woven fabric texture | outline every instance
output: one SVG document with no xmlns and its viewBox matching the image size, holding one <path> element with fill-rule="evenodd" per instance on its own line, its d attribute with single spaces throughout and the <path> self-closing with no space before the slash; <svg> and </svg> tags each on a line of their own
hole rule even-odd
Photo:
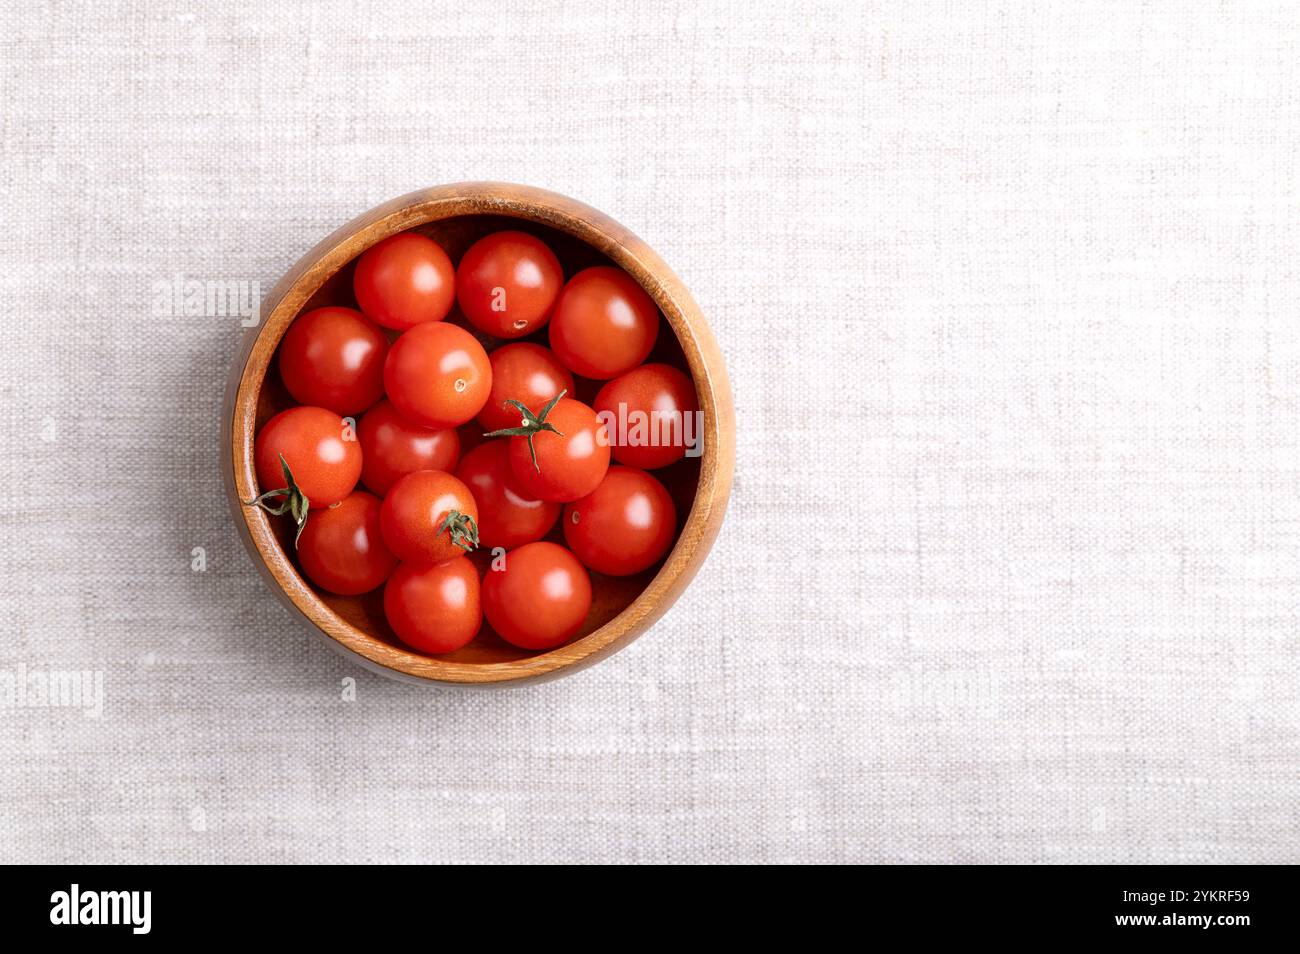
<svg viewBox="0 0 1300 954">
<path fill-rule="evenodd" d="M 191 3 L 136 2 L 4 4 L 0 11 L 0 307 L 0 486 L 0 773 L 0 861 L 1258 862 L 1295 860 L 1300 843 L 1300 159 L 1300 6 L 1288 3 L 1078 2 L 798 3 Z M 514 691 L 456 694 L 399 685 L 360 670 L 303 631 L 265 587 L 235 535 L 219 478 L 218 431 L 225 378 L 243 330 L 236 316 L 165 314 L 160 282 L 244 282 L 265 292 L 309 246 L 360 211 L 421 186 L 494 178 L 547 187 L 598 207 L 643 236 L 683 277 L 706 312 L 729 363 L 739 420 L 737 476 L 729 517 L 705 569 L 663 622 L 629 649 L 574 678 Z M 50 705 L 13 689 L 67 670 L 100 674 L 104 710 Z"/>
</svg>

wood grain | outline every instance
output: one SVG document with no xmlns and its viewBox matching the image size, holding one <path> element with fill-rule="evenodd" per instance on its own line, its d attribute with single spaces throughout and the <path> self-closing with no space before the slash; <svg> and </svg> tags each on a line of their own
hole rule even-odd
<svg viewBox="0 0 1300 954">
<path fill-rule="evenodd" d="M 539 189 L 506 183 L 472 182 L 436 187 L 391 200 L 346 224 L 313 248 L 280 280 L 264 302 L 260 325 L 246 334 L 241 355 L 232 368 L 224 418 L 223 444 L 231 450 L 224 476 L 233 514 L 256 563 L 282 598 L 331 644 L 369 668 L 395 678 L 423 683 L 473 686 L 513 684 L 549 679 L 584 668 L 609 655 L 644 633 L 675 601 L 701 566 L 721 526 L 730 492 L 735 456 L 734 410 L 722 355 L 694 299 L 673 271 L 639 238 L 601 213 L 577 201 Z M 286 549 L 287 524 L 240 503 L 257 495 L 253 463 L 254 434 L 262 422 L 291 403 L 271 368 L 281 338 L 294 318 L 305 309 L 326 303 L 351 303 L 351 267 L 358 254 L 394 233 L 414 228 L 442 243 L 455 262 L 473 240 L 504 227 L 536 233 L 553 246 L 568 275 L 589 265 L 610 262 L 628 271 L 656 301 L 673 335 L 662 334 L 651 359 L 677 364 L 693 376 L 703 414 L 703 455 L 657 472 L 678 504 L 680 532 L 673 549 L 658 567 L 624 580 L 593 575 L 594 605 L 582 632 L 572 642 L 548 652 L 529 653 L 506 644 L 487 627 L 468 647 L 444 656 L 425 656 L 401 646 L 383 619 L 381 591 L 349 599 L 319 592 L 300 575 Z M 455 311 L 448 320 L 463 321 Z"/>
</svg>

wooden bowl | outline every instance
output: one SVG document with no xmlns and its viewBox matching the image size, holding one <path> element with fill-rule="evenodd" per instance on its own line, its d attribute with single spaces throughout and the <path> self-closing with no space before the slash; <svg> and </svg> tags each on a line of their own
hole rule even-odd
<svg viewBox="0 0 1300 954">
<path fill-rule="evenodd" d="M 695 302 L 680 280 L 646 244 L 616 222 L 580 202 L 539 189 L 503 183 L 477 182 L 436 187 L 391 200 L 346 224 L 313 248 L 280 280 L 262 306 L 260 326 L 249 330 L 232 371 L 224 420 L 230 451 L 225 472 L 229 501 L 250 552 L 281 597 L 330 642 L 371 669 L 399 679 L 441 684 L 509 684 L 553 678 L 578 670 L 614 653 L 647 630 L 681 594 L 701 565 L 721 526 L 730 491 L 734 461 L 734 414 L 725 367 L 719 349 Z M 262 422 L 293 403 L 272 366 L 279 342 L 300 312 L 325 304 L 356 305 L 352 293 L 353 262 L 363 251 L 394 233 L 415 229 L 441 243 L 455 263 L 479 237 L 506 228 L 531 232 L 548 242 L 564 266 L 566 278 L 592 264 L 614 264 L 632 275 L 656 302 L 666 321 L 650 360 L 675 364 L 693 377 L 703 414 L 702 454 L 653 473 L 667 486 L 678 508 L 679 535 L 671 551 L 658 565 L 634 577 L 614 578 L 593 573 L 593 606 L 578 636 L 560 648 L 535 654 L 502 641 L 487 625 L 471 644 L 453 653 L 433 657 L 415 652 L 398 641 L 384 618 L 381 589 L 359 597 L 341 597 L 315 589 L 298 571 L 290 555 L 288 521 L 241 504 L 257 495 L 253 457 L 254 437 Z M 579 380 L 577 397 L 590 403 L 599 383 Z M 465 325 L 458 308 L 446 320 Z M 545 341 L 546 330 L 522 340 Z M 498 342 L 478 334 L 489 350 Z M 563 540 L 558 524 L 549 539 Z"/>
</svg>

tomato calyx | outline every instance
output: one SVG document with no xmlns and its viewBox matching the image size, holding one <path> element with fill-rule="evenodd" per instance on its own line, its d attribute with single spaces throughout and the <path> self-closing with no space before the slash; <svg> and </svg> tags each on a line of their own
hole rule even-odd
<svg viewBox="0 0 1300 954">
<path fill-rule="evenodd" d="M 456 510 L 450 510 L 446 518 L 438 529 L 438 533 L 445 531 L 449 533 L 452 543 L 469 553 L 479 545 L 479 534 L 475 519 L 471 516 Z"/>
<path fill-rule="evenodd" d="M 255 506 L 274 516 L 290 513 L 296 524 L 294 543 L 296 549 L 308 516 L 309 508 L 309 500 L 298 487 L 284 456 L 280 453 L 279 458 L 286 483 L 285 487 L 268 491 L 251 500 L 242 502 L 247 506 Z M 269 502 L 280 498 L 285 498 L 275 505 Z"/>
<path fill-rule="evenodd" d="M 508 400 L 504 402 L 513 406 L 521 413 L 521 425 L 517 427 L 505 428 L 485 433 L 485 437 L 521 436 L 526 438 L 527 445 L 534 468 L 540 474 L 540 470 L 534 445 L 534 438 L 539 432 L 548 431 L 563 437 L 563 433 L 546 421 L 546 417 L 567 393 L 567 389 L 564 389 L 546 404 L 536 416 L 522 402 L 515 400 Z"/>
</svg>

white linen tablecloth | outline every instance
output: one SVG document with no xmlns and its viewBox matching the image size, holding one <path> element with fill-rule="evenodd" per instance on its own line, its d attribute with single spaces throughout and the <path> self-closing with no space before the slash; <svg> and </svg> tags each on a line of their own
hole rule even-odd
<svg viewBox="0 0 1300 954">
<path fill-rule="evenodd" d="M 1284 2 L 818 3 L 189 3 L 7 3 L 0 13 L 1 393 L 0 667 L 12 680 L 82 669 L 102 677 L 103 715 L 18 697 L 0 711 L 0 861 L 1266 862 L 1295 860 L 1300 842 L 1300 193 L 1300 6 Z M 651 635 L 575 678 L 513 692 L 440 692 L 400 685 L 359 670 L 299 628 L 264 585 L 235 536 L 218 471 L 219 406 L 242 329 L 235 317 L 160 315 L 156 288 L 169 281 L 273 283 L 310 245 L 357 213 L 416 187 L 493 178 L 548 187 L 599 207 L 648 240 L 693 288 L 728 359 L 740 421 L 737 481 L 724 533 L 697 581 Z"/>
</svg>

